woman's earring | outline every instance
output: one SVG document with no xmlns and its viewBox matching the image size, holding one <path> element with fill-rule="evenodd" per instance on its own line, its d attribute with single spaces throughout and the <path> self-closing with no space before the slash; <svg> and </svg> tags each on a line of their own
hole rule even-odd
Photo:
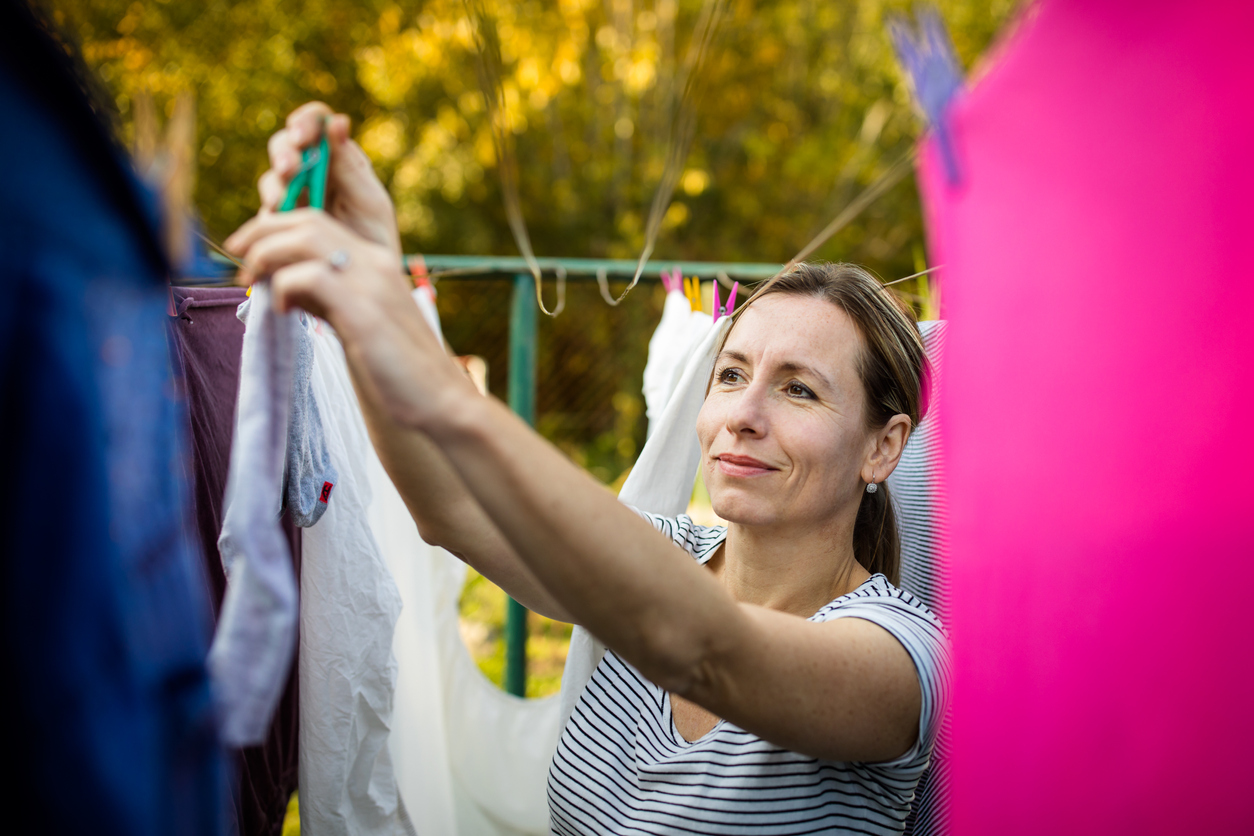
<svg viewBox="0 0 1254 836">
<path fill-rule="evenodd" d="M 872 494 L 876 493 L 878 489 L 878 486 L 873 480 L 866 485 L 866 491 L 868 494 Z"/>
</svg>

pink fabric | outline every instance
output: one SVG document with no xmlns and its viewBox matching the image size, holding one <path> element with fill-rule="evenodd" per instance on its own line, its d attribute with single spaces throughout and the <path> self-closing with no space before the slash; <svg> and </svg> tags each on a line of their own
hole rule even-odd
<svg viewBox="0 0 1254 836">
<path fill-rule="evenodd" d="M 1254 30 L 1254 3 L 1052 0 L 1034 8 L 953 111 L 952 127 L 965 182 L 948 188 L 932 146 L 919 171 L 935 264 L 942 263 L 947 318 L 951 320 L 942 408 L 952 520 L 954 668 L 954 832 L 958 834 L 1233 833 L 1254 829 L 1247 793 L 1254 784 L 1254 683 L 1250 594 L 1254 581 L 1254 435 L 1251 428 L 1254 294 L 1250 279 L 1254 249 L 1254 91 L 1248 43 Z"/>
</svg>

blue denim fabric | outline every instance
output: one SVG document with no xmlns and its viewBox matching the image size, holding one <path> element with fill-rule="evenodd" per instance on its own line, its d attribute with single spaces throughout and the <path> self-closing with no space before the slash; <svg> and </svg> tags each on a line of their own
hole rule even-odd
<svg viewBox="0 0 1254 836">
<path fill-rule="evenodd" d="M 27 80 L 0 61 L 0 313 L 0 425 L 7 448 L 0 488 L 0 621 L 0 673 L 9 711 L 4 747 L 9 768 L 0 796 L 9 821 L 35 816 L 39 833 L 150 834 L 219 834 L 225 830 L 226 766 L 217 737 L 205 660 L 212 624 L 204 567 L 190 534 L 184 409 L 167 345 L 165 266 L 134 194 L 116 195 L 119 178 L 103 165 L 125 165 L 111 154 L 84 153 L 84 141 L 30 92 Z"/>
</svg>

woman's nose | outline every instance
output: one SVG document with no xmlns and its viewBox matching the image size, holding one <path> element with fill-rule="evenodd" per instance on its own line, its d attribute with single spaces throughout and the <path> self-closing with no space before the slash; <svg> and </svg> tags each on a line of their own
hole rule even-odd
<svg viewBox="0 0 1254 836">
<path fill-rule="evenodd" d="M 767 425 L 766 394 L 765 389 L 754 382 L 739 392 L 727 414 L 727 427 L 733 434 L 759 437 L 765 434 Z"/>
</svg>

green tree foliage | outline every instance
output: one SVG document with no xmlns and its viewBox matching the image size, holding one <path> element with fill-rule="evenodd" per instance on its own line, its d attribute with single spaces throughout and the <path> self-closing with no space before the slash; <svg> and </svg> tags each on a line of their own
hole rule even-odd
<svg viewBox="0 0 1254 836">
<path fill-rule="evenodd" d="M 539 255 L 635 258 L 643 245 L 645 223 L 679 105 L 685 59 L 704 0 L 406 0 L 51 0 L 62 23 L 79 36 L 86 56 L 114 94 L 125 135 L 130 138 L 132 102 L 145 91 L 169 114 L 178 91 L 194 91 L 198 104 L 198 208 L 210 235 L 220 240 L 256 211 L 255 182 L 266 166 L 265 141 L 293 107 L 317 98 L 354 117 L 356 135 L 394 196 L 406 251 L 482 254 L 516 254 L 505 217 L 490 126 L 476 70 L 475 17 L 467 8 L 482 8 L 499 35 L 504 116 L 515 140 L 523 212 Z M 793 255 L 845 205 L 909 149 L 921 128 L 884 31 L 887 14 L 908 11 L 903 0 L 730 0 L 702 70 L 704 94 L 695 103 L 697 134 L 662 226 L 655 259 L 783 262 Z M 538 427 L 607 483 L 630 465 L 644 438 L 639 384 L 648 334 L 660 311 L 661 294 L 643 289 L 618 309 L 605 306 L 594 289 L 572 286 L 566 315 L 541 322 Z M 887 192 L 812 257 L 861 262 L 887 278 L 915 272 L 923 255 L 921 218 L 911 177 Z M 440 287 L 447 334 L 456 351 L 487 356 L 491 391 L 504 397 L 508 290 L 498 284 L 445 282 Z M 1011 13 L 1014 0 L 939 0 L 961 58 L 969 65 Z"/>
<path fill-rule="evenodd" d="M 380 0 L 54 0 L 59 14 L 79 35 L 87 57 L 113 91 L 124 121 L 137 92 L 148 89 L 163 107 L 183 88 L 198 94 L 200 177 L 196 201 L 212 234 L 222 238 L 256 210 L 255 181 L 265 166 L 264 142 L 290 109 L 307 99 L 322 99 L 357 119 L 357 135 L 393 192 L 408 251 L 509 254 L 516 251 L 504 218 L 489 127 L 476 73 L 473 21 L 463 0 L 384 2 Z M 697 103 L 697 135 L 658 244 L 658 258 L 781 261 L 791 256 L 851 198 L 911 146 L 920 128 L 883 29 L 886 13 L 908 9 L 896 0 L 732 0 L 706 65 L 706 92 Z M 523 208 L 537 253 L 544 255 L 634 257 L 643 243 L 644 224 L 677 108 L 681 69 L 702 0 L 488 0 L 482 5 L 499 29 L 506 119 L 516 138 Z M 887 276 L 912 272 L 921 226 L 915 193 L 909 181 L 888 193 L 816 255 L 865 263 Z M 940 0 L 960 55 L 968 65 L 1012 11 L 1013 0 Z"/>
<path fill-rule="evenodd" d="M 406 252 L 516 254 L 505 216 L 491 131 L 476 70 L 475 27 L 464 0 L 49 0 L 115 98 L 125 139 L 133 139 L 132 103 L 145 92 L 169 115 L 178 92 L 192 90 L 198 101 L 198 177 L 195 203 L 210 234 L 220 240 L 257 210 L 255 182 L 266 167 L 265 141 L 294 106 L 318 98 L 355 118 L 355 133 L 394 195 Z M 784 262 L 913 145 L 921 128 L 885 33 L 886 14 L 907 11 L 906 0 L 732 0 L 704 67 L 704 94 L 695 102 L 697 134 L 663 223 L 655 259 Z M 684 61 L 704 0 L 470 0 L 494 20 L 499 34 L 505 121 L 514 135 L 522 208 L 537 255 L 635 258 L 643 245 L 645 223 L 676 119 Z M 602 481 L 613 482 L 632 464 L 645 436 L 640 385 L 647 342 L 664 301 L 659 286 L 643 287 L 618 308 L 605 306 L 594 285 L 571 285 L 565 315 L 539 323 L 537 429 Z M 923 257 L 922 225 L 912 178 L 887 192 L 812 257 L 863 263 L 887 278 L 914 273 Z M 509 282 L 441 282 L 440 305 L 446 336 L 457 351 L 486 357 L 491 391 L 504 398 Z M 937 0 L 968 67 L 1012 12 L 1014 0 Z M 484 673 L 500 681 L 503 595 L 472 579 L 463 602 L 463 615 Z M 555 691 L 570 628 L 533 618 L 531 695 Z"/>
</svg>

